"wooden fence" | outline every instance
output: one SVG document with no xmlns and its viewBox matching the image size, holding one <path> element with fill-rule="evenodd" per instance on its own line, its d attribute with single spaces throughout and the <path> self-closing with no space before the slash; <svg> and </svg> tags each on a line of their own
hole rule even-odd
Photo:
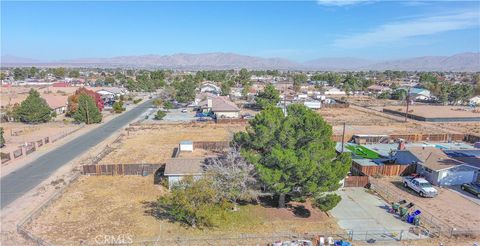
<svg viewBox="0 0 480 246">
<path fill-rule="evenodd" d="M 465 134 L 398 134 L 396 135 L 390 135 L 391 140 L 392 139 L 396 139 L 400 138 L 406 140 L 404 141 L 413 142 L 425 141 L 438 142 L 459 141 L 463 141 L 465 138 Z"/>
<path fill-rule="evenodd" d="M 369 182 L 369 177 L 367 176 L 346 176 L 345 180 L 344 181 L 344 187 L 366 187 Z"/>
<path fill-rule="evenodd" d="M 164 164 L 161 163 L 157 164 L 112 164 L 90 165 L 82 165 L 82 174 L 87 175 L 141 175 L 145 176 L 148 175 L 153 174 Z"/>
<path fill-rule="evenodd" d="M 217 118 L 215 121 L 215 123 L 220 124 L 243 124 L 248 123 L 248 119 L 243 119 L 241 118 L 237 119 L 221 118 Z"/>
<path fill-rule="evenodd" d="M 464 139 L 465 142 L 473 143 L 480 142 L 480 136 L 477 135 L 467 134 Z"/>
<path fill-rule="evenodd" d="M 406 165 L 383 165 L 367 166 L 363 166 L 353 161 L 352 164 L 352 169 L 354 169 L 355 173 L 361 173 L 365 175 L 371 176 L 373 175 L 394 176 L 401 176 L 408 175 L 415 172 L 416 168 L 416 164 Z"/>
<path fill-rule="evenodd" d="M 197 148 L 208 150 L 223 150 L 229 147 L 229 142 L 227 141 L 197 141 L 192 143 L 195 150 Z"/>
<path fill-rule="evenodd" d="M 350 106 L 349 103 L 337 103 L 333 104 L 322 104 L 321 108 L 348 108 Z"/>
<path fill-rule="evenodd" d="M 1 162 L 1 164 L 3 164 L 11 160 L 11 154 L 9 153 L 0 152 Z"/>
<path fill-rule="evenodd" d="M 388 136 L 390 140 L 395 140 L 400 138 L 408 142 L 419 142 L 424 141 L 439 142 L 460 141 L 464 141 L 472 143 L 480 141 L 480 136 L 477 136 L 469 134 L 423 134 L 420 133 L 416 134 L 393 134 Z M 342 142 L 342 135 L 332 135 L 332 140 L 336 142 Z M 344 140 L 346 142 L 351 140 L 353 136 L 352 134 L 346 134 Z"/>
</svg>

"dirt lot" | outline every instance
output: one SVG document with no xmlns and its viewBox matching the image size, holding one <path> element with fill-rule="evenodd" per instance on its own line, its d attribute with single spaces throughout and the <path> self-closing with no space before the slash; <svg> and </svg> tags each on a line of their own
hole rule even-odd
<svg viewBox="0 0 480 246">
<path fill-rule="evenodd" d="M 234 236 L 243 233 L 257 234 L 279 232 L 294 232 L 298 233 L 319 231 L 330 232 L 343 232 L 338 227 L 334 219 L 319 211 L 312 209 L 307 203 L 304 208 L 298 207 L 297 210 L 287 209 L 280 209 L 258 205 L 249 205 L 241 206 L 239 212 L 221 228 L 199 230 L 185 227 L 179 224 L 155 218 L 151 213 L 152 209 L 152 203 L 166 191 L 163 187 L 152 185 L 153 177 L 123 176 L 106 176 L 90 177 L 84 176 L 66 190 L 63 196 L 49 207 L 34 221 L 28 227 L 36 234 L 55 244 L 80 243 L 94 243 L 96 235 L 130 235 L 136 241 L 156 237 L 164 239 L 180 237 L 212 237 L 224 235 Z M 301 217 L 308 213 L 298 213 L 298 211 L 305 212 L 306 208 L 310 213 L 307 218 Z"/>
<path fill-rule="evenodd" d="M 4 129 L 4 135 L 6 142 L 6 147 L 1 150 L 7 152 L 13 150 L 18 149 L 18 146 L 23 144 L 26 142 L 36 141 L 44 138 L 49 136 L 50 141 L 63 135 L 80 128 L 80 125 L 73 124 L 69 123 L 57 122 L 51 122 L 43 124 L 34 125 L 30 125 L 17 122 L 6 122 L 1 124 Z"/>
<path fill-rule="evenodd" d="M 368 112 L 366 109 L 361 111 L 353 107 L 347 108 L 323 108 L 317 111 L 328 122 L 333 125 L 334 134 L 341 134 L 343 129 L 343 123 L 346 122 L 346 135 L 353 134 L 397 134 L 426 133 L 433 133 L 448 132 L 436 127 L 431 123 L 416 122 L 411 120 L 407 123 L 401 122 L 397 119 L 388 115 L 384 116 L 384 114 L 380 112 Z"/>
<path fill-rule="evenodd" d="M 448 189 L 441 188 L 437 188 L 439 191 L 439 195 L 434 198 L 421 198 L 413 191 L 407 188 L 404 188 L 400 178 L 396 177 L 385 177 L 379 180 L 381 184 L 388 188 L 388 190 L 410 202 L 412 202 L 422 208 L 427 210 L 427 212 L 433 215 L 443 222 L 459 229 L 476 229 L 480 228 L 480 209 L 479 205 L 463 197 Z M 428 220 L 428 215 L 424 215 L 423 218 Z"/>
<path fill-rule="evenodd" d="M 446 118 L 467 117 L 480 117 L 480 111 L 475 111 L 468 107 L 441 106 L 417 105 L 411 105 L 409 108 L 409 114 L 423 117 L 428 118 Z M 396 106 L 392 106 L 388 107 L 385 107 L 385 109 L 391 109 L 389 110 L 404 112 L 405 108 Z"/>
<path fill-rule="evenodd" d="M 227 124 L 223 125 L 219 124 L 161 124 L 153 126 L 156 128 L 137 131 L 131 131 L 123 139 L 119 147 L 100 161 L 100 164 L 115 164 L 138 163 L 162 163 L 172 156 L 173 150 L 182 140 L 201 141 L 227 141 L 231 139 L 234 133 L 245 129 L 245 125 Z"/>
<path fill-rule="evenodd" d="M 381 99 L 377 99 L 373 97 L 367 96 L 344 96 L 341 98 L 346 101 L 360 106 L 375 107 L 382 106 L 380 107 L 389 106 L 399 105 L 402 103 L 401 102 L 397 100 Z"/>
</svg>

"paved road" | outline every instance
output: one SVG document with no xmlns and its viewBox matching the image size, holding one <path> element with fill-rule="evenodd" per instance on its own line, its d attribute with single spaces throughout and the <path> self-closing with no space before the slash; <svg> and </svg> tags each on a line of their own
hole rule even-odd
<svg viewBox="0 0 480 246">
<path fill-rule="evenodd" d="M 1 190 L 1 208 L 3 208 L 39 184 L 46 179 L 59 168 L 99 143 L 141 115 L 150 107 L 152 100 L 149 100 L 113 119 L 99 127 L 90 131 L 51 151 L 42 156 L 23 167 L 5 176 L 0 180 Z"/>
</svg>

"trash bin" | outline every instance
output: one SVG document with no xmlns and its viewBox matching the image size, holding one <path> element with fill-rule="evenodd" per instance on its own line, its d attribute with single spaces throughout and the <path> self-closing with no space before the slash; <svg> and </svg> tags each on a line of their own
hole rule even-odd
<svg viewBox="0 0 480 246">
<path fill-rule="evenodd" d="M 399 212 L 400 204 L 398 203 L 394 203 L 392 204 L 392 208 L 394 212 L 394 213 L 398 213 Z"/>
<path fill-rule="evenodd" d="M 416 216 L 414 219 L 413 223 L 415 226 L 419 226 L 420 224 L 420 216 Z"/>
</svg>

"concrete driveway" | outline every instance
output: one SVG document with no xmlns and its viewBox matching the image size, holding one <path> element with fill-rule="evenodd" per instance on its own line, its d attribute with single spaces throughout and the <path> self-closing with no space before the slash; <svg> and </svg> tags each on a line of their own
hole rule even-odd
<svg viewBox="0 0 480 246">
<path fill-rule="evenodd" d="M 180 109 L 172 109 L 167 112 L 167 114 L 164 118 L 163 121 L 182 122 L 189 122 L 194 121 L 196 120 L 195 116 L 195 112 L 190 109 L 186 109 L 189 111 L 185 113 L 183 113 L 181 112 L 182 108 L 178 108 Z"/>
<path fill-rule="evenodd" d="M 460 186 L 461 185 L 454 185 L 456 186 L 451 186 L 447 187 L 447 188 L 465 198 L 479 205 L 480 205 L 480 198 L 479 198 L 472 194 L 468 192 L 462 190 Z"/>
<path fill-rule="evenodd" d="M 339 226 L 344 229 L 353 233 L 353 240 L 366 240 L 373 239 L 377 241 L 389 241 L 401 239 L 421 239 L 425 237 L 409 233 L 409 228 L 413 226 L 403 221 L 402 221 L 394 215 L 388 212 L 388 204 L 378 197 L 366 192 L 364 188 L 346 188 L 336 192 L 342 197 L 341 202 L 330 212 L 338 221 Z"/>
</svg>

